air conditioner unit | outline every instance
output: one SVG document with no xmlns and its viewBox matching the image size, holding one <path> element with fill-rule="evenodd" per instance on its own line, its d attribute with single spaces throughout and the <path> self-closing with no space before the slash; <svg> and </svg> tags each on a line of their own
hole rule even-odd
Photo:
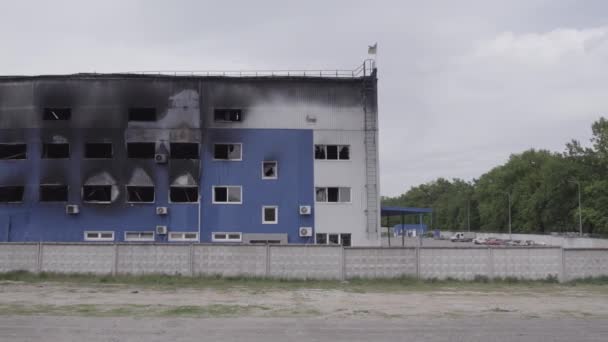
<svg viewBox="0 0 608 342">
<path fill-rule="evenodd" d="M 168 159 L 168 155 L 167 154 L 159 153 L 160 154 L 155 154 L 155 159 L 156 163 L 160 164 L 164 164 L 167 163 Z"/>
<path fill-rule="evenodd" d="M 79 213 L 79 206 L 77 205 L 66 205 L 66 214 L 73 215 L 75 215 Z"/>
<path fill-rule="evenodd" d="M 167 215 L 168 213 L 168 208 L 166 207 L 156 207 L 156 214 L 159 215 Z"/>
<path fill-rule="evenodd" d="M 167 226 L 162 225 L 158 225 L 157 227 L 156 225 L 156 234 L 159 235 L 166 235 L 167 233 Z"/>
<path fill-rule="evenodd" d="M 299 210 L 300 215 L 310 215 L 311 213 L 311 206 L 301 206 L 300 205 Z"/>
<path fill-rule="evenodd" d="M 312 227 L 300 227 L 299 230 L 299 236 L 302 237 L 312 237 L 313 232 Z"/>
</svg>

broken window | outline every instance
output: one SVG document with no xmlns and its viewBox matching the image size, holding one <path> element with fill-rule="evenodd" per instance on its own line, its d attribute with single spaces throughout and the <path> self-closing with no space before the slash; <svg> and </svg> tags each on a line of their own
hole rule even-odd
<svg viewBox="0 0 608 342">
<path fill-rule="evenodd" d="M 173 203 L 193 203 L 198 202 L 198 187 L 194 187 L 190 186 L 189 187 L 179 186 L 171 186 L 170 191 L 170 201 Z"/>
<path fill-rule="evenodd" d="M 278 162 L 274 161 L 264 161 L 263 163 L 262 172 L 263 170 L 262 178 L 265 179 L 277 179 L 278 177 Z"/>
<path fill-rule="evenodd" d="M 61 121 L 70 120 L 71 118 L 71 109 L 69 108 L 45 108 L 43 114 L 43 120 L 56 121 Z"/>
<path fill-rule="evenodd" d="M 49 159 L 62 159 L 69 158 L 70 154 L 70 147 L 68 143 L 45 143 L 43 145 L 42 158 Z"/>
<path fill-rule="evenodd" d="M 196 143 L 170 143 L 171 157 L 173 159 L 199 159 L 199 145 Z"/>
<path fill-rule="evenodd" d="M 213 203 L 242 204 L 242 188 L 239 186 L 213 186 Z"/>
<path fill-rule="evenodd" d="M 328 234 L 328 241 L 330 245 L 338 245 L 339 243 L 339 235 L 337 234 Z"/>
<path fill-rule="evenodd" d="M 2 186 L 0 189 L 0 203 L 18 203 L 23 202 L 24 192 L 24 186 Z"/>
<path fill-rule="evenodd" d="M 68 202 L 68 186 L 64 185 L 40 185 L 40 189 L 39 196 L 41 202 Z"/>
<path fill-rule="evenodd" d="M 155 190 L 153 186 L 127 186 L 127 202 L 134 203 L 154 203 L 155 199 Z"/>
<path fill-rule="evenodd" d="M 315 159 L 320 160 L 350 160 L 350 145 L 315 145 Z"/>
<path fill-rule="evenodd" d="M 242 111 L 239 109 L 215 109 L 214 112 L 214 121 L 219 122 L 238 122 L 242 121 Z"/>
<path fill-rule="evenodd" d="M 112 185 L 84 185 L 83 188 L 83 201 L 93 203 L 110 203 L 112 198 L 111 195 L 112 191 Z"/>
<path fill-rule="evenodd" d="M 340 234 L 341 245 L 346 247 L 350 247 L 351 245 L 351 234 Z"/>
<path fill-rule="evenodd" d="M 85 143 L 85 158 L 92 159 L 108 159 L 112 158 L 113 152 L 112 143 Z"/>
<path fill-rule="evenodd" d="M 219 160 L 242 160 L 242 144 L 214 144 L 214 159 Z"/>
<path fill-rule="evenodd" d="M 323 244 L 323 245 L 327 244 L 327 234 L 323 233 L 317 233 L 316 236 L 316 243 L 319 244 Z"/>
<path fill-rule="evenodd" d="M 316 187 L 316 202 L 331 202 L 335 203 L 339 202 L 343 203 L 347 203 L 351 202 L 350 188 L 346 187 Z"/>
<path fill-rule="evenodd" d="M 27 144 L 0 144 L 0 159 L 27 159 Z"/>
<path fill-rule="evenodd" d="M 150 231 L 138 232 L 129 231 L 125 232 L 125 241 L 153 241 L 155 240 L 154 236 L 155 236 L 154 232 Z"/>
<path fill-rule="evenodd" d="M 127 152 L 128 158 L 137 159 L 155 159 L 156 150 L 155 143 L 127 143 Z"/>
<path fill-rule="evenodd" d="M 156 109 L 157 108 L 135 107 L 133 108 L 129 108 L 129 113 L 128 120 L 131 121 L 142 121 L 146 122 L 155 121 L 157 120 Z"/>
<path fill-rule="evenodd" d="M 263 219 L 262 223 L 265 224 L 274 224 L 278 223 L 278 207 L 276 206 L 265 206 L 262 208 L 263 214 Z"/>
</svg>

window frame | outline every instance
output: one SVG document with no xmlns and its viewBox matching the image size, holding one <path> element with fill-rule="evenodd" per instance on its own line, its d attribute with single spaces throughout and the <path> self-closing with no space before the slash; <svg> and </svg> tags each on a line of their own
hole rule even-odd
<svg viewBox="0 0 608 342">
<path fill-rule="evenodd" d="M 243 204 L 243 189 L 242 185 L 213 185 L 212 188 L 212 204 L 224 204 L 239 205 Z M 220 202 L 216 201 L 215 194 L 215 189 L 218 188 L 226 188 L 226 202 Z M 240 201 L 238 202 L 231 202 L 230 199 L 229 192 L 229 188 L 238 188 L 240 191 Z"/>
<path fill-rule="evenodd" d="M 25 202 L 26 196 L 26 186 L 24 185 L 15 185 L 17 186 L 9 185 L 2 185 L 0 188 L 22 188 L 21 197 L 22 198 L 18 201 L 0 201 L 0 204 L 21 204 Z"/>
<path fill-rule="evenodd" d="M 20 143 L 0 143 L 0 145 L 23 145 L 25 148 L 23 155 L 23 158 L 0 158 L 0 161 L 11 161 L 28 160 L 28 144 L 19 142 Z"/>
<path fill-rule="evenodd" d="M 146 160 L 155 159 L 156 153 L 156 142 L 144 141 L 129 141 L 125 143 L 126 154 L 126 158 L 128 159 L 139 160 Z M 151 157 L 132 157 L 130 156 L 130 152 L 129 145 L 133 145 L 135 144 L 144 145 L 144 144 L 148 145 L 153 145 L 154 152 Z"/>
<path fill-rule="evenodd" d="M 84 153 L 83 159 L 88 160 L 104 160 L 113 159 L 115 155 L 114 145 L 113 142 L 86 142 L 85 141 L 84 146 L 83 155 Z M 110 145 L 111 149 L 111 153 L 110 157 L 97 158 L 95 157 L 87 157 L 87 145 L 91 145 L 89 144 L 101 144 Z"/>
<path fill-rule="evenodd" d="M 219 142 L 213 144 L 213 152 L 212 150 L 213 156 L 213 161 L 230 161 L 235 162 L 244 160 L 243 159 L 243 143 L 241 142 L 237 143 L 229 142 Z M 229 159 L 231 158 L 224 159 L 220 159 L 216 158 L 215 153 L 216 144 L 217 145 L 240 145 L 240 155 L 239 159 Z"/>
<path fill-rule="evenodd" d="M 278 161 L 274 160 L 265 160 L 264 162 L 263 160 L 261 165 L 262 171 L 262 179 L 267 180 L 274 180 L 278 179 L 278 168 L 279 166 Z M 274 163 L 275 165 L 275 175 L 271 177 L 269 177 L 265 176 L 264 168 L 265 164 L 266 163 Z"/>
<path fill-rule="evenodd" d="M 128 123 L 133 122 L 139 123 L 144 122 L 157 122 L 158 120 L 158 111 L 156 107 L 129 107 L 127 110 L 127 121 Z M 154 119 L 152 120 L 137 120 L 133 119 L 133 116 L 139 115 L 134 112 L 141 111 L 143 110 L 145 111 L 152 110 L 153 110 L 154 115 Z"/>
<path fill-rule="evenodd" d="M 99 242 L 106 242 L 115 241 L 115 232 L 113 231 L 105 231 L 93 230 L 91 231 L 84 231 L 84 241 Z M 102 238 L 101 236 L 102 234 L 106 234 L 111 232 L 112 236 L 111 238 Z M 89 238 L 87 235 L 89 234 L 98 234 L 99 237 L 95 238 Z"/>
<path fill-rule="evenodd" d="M 156 236 L 155 231 L 124 231 L 124 241 L 129 242 L 153 242 L 156 240 Z M 137 238 L 127 238 L 128 233 L 129 234 L 133 234 L 135 233 L 140 235 L 143 234 L 152 234 L 152 238 L 142 238 L 141 236 Z"/>
<path fill-rule="evenodd" d="M 211 232 L 212 242 L 225 242 L 238 243 L 242 243 L 243 239 L 243 233 L 241 232 L 226 232 L 220 231 L 216 232 Z M 236 234 L 240 235 L 238 240 L 234 239 L 229 239 L 230 234 L 231 235 L 235 235 Z M 224 234 L 226 237 L 222 239 L 215 238 L 217 234 Z"/>
<path fill-rule="evenodd" d="M 61 107 L 63 108 L 57 107 L 46 107 L 43 109 L 42 116 L 42 121 L 45 122 L 52 121 L 71 121 L 72 115 L 72 108 L 70 107 Z M 49 112 L 53 112 L 54 111 L 67 111 L 67 116 L 66 114 L 67 119 L 60 119 L 62 118 L 54 119 L 47 119 L 47 115 Z M 51 114 L 58 115 L 54 113 L 53 113 Z"/>
<path fill-rule="evenodd" d="M 262 207 L 262 224 L 278 224 L 279 220 L 279 209 L 278 205 L 265 205 L 263 206 Z M 266 214 L 265 216 L 266 209 L 274 209 L 274 220 L 270 221 L 266 221 Z"/>
<path fill-rule="evenodd" d="M 213 122 L 218 123 L 238 123 L 243 121 L 243 109 L 241 108 L 214 108 L 213 111 Z M 224 113 L 224 118 L 227 111 L 238 111 L 238 113 L 240 120 L 233 120 L 217 119 L 217 112 L 219 111 L 223 111 Z"/>
<path fill-rule="evenodd" d="M 126 203 L 133 204 L 151 204 L 156 203 L 156 188 L 154 185 L 148 186 L 129 185 L 125 185 Z M 129 201 L 129 188 L 131 187 L 146 188 L 152 188 L 153 190 L 153 199 L 151 202 L 137 201 Z"/>
<path fill-rule="evenodd" d="M 343 241 L 343 235 L 349 235 L 350 239 L 350 245 L 344 247 L 352 247 L 352 233 L 337 233 L 332 232 L 328 233 L 316 233 L 315 236 L 315 244 L 318 245 L 342 246 L 344 246 Z M 329 240 L 330 235 L 333 235 L 337 236 L 338 240 L 338 244 L 332 243 L 330 243 L 330 238 Z M 325 238 L 325 243 L 319 243 L 318 235 L 323 235 Z"/>
<path fill-rule="evenodd" d="M 168 241 L 171 242 L 198 242 L 199 240 L 199 232 L 195 232 L 179 231 L 173 232 L 173 231 L 168 233 Z M 186 238 L 186 234 L 194 234 L 196 238 Z M 171 236 L 175 234 L 180 234 L 183 236 L 180 238 L 175 238 Z"/>
<path fill-rule="evenodd" d="M 352 187 L 342 186 L 316 186 L 314 190 L 314 193 L 315 203 L 334 204 L 352 204 Z M 329 188 L 337 188 L 338 190 L 338 201 L 329 201 Z M 349 201 L 341 201 L 341 197 L 340 193 L 341 193 L 340 189 L 349 189 Z M 317 198 L 317 191 L 320 189 L 324 189 L 325 193 L 325 201 L 318 201 Z"/>
<path fill-rule="evenodd" d="M 168 203 L 175 204 L 196 204 L 200 202 L 201 201 L 200 186 L 198 185 L 189 185 L 185 186 L 179 185 L 169 185 L 168 194 Z M 197 200 L 193 202 L 176 202 L 172 201 L 171 196 L 171 188 L 197 188 L 196 195 L 197 193 Z"/>
<path fill-rule="evenodd" d="M 41 159 L 49 159 L 53 160 L 58 159 L 70 159 L 71 157 L 71 147 L 69 142 L 64 143 L 60 143 L 44 142 L 41 147 L 42 147 Z M 67 145 L 67 157 L 48 157 L 48 145 Z"/>
<path fill-rule="evenodd" d="M 112 202 L 112 189 L 113 185 L 86 185 L 86 184 L 81 186 L 81 199 L 82 203 L 93 204 L 111 204 Z M 97 187 L 110 187 L 110 200 L 108 201 L 86 201 L 84 195 L 85 186 L 86 187 L 92 187 L 90 186 Z"/>
<path fill-rule="evenodd" d="M 198 142 L 188 142 L 178 141 L 174 141 L 169 143 L 169 159 L 174 160 L 200 160 L 201 158 L 201 144 Z M 186 145 L 195 145 L 196 147 L 196 158 L 178 158 L 174 155 L 173 150 L 174 152 L 174 145 L 179 145 L 177 144 Z"/>
<path fill-rule="evenodd" d="M 338 161 L 351 161 L 351 155 L 352 149 L 350 144 L 314 144 L 313 150 L 313 154 L 314 160 L 327 161 L 335 162 Z M 337 151 L 336 152 L 336 159 L 329 159 L 328 156 L 327 147 L 329 146 L 336 146 Z M 348 157 L 349 158 L 345 159 L 340 158 L 340 151 L 341 147 L 348 147 Z M 316 149 L 319 145 L 323 148 L 324 158 L 317 158 L 316 153 Z"/>
<path fill-rule="evenodd" d="M 38 198 L 38 202 L 43 203 L 65 203 L 69 202 L 69 185 L 63 184 L 39 184 Z M 66 188 L 67 196 L 66 200 L 56 201 L 43 201 L 42 198 L 42 187 L 60 187 L 60 186 Z"/>
</svg>

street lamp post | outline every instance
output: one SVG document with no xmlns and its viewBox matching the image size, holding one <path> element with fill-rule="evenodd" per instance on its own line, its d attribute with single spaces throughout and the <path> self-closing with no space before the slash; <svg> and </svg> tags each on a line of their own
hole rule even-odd
<svg viewBox="0 0 608 342">
<path fill-rule="evenodd" d="M 512 201 L 511 194 L 512 193 L 506 192 L 506 194 L 508 198 L 508 221 L 509 235 L 509 239 L 512 240 L 512 228 L 511 209 L 511 205 Z"/>
</svg>

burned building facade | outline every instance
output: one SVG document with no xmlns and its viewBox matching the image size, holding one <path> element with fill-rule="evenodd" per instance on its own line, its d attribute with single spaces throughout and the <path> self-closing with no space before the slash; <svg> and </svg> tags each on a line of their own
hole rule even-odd
<svg viewBox="0 0 608 342">
<path fill-rule="evenodd" d="M 365 75 L 350 77 L 256 76 L 244 77 L 113 74 L 84 74 L 57 76 L 0 77 L 0 241 L 115 241 L 254 243 L 306 243 L 360 245 L 377 245 L 379 221 L 376 70 Z"/>
</svg>

